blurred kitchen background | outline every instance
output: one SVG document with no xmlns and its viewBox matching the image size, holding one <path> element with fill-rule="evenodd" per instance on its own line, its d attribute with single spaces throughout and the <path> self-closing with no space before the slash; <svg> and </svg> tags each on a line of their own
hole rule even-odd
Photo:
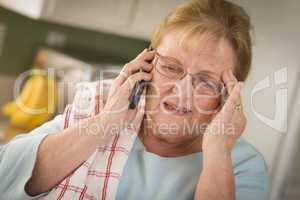
<svg viewBox="0 0 300 200">
<path fill-rule="evenodd" d="M 98 79 L 101 71 L 111 71 L 103 73 L 105 78 L 113 78 L 126 62 L 130 61 L 142 50 L 148 46 L 153 29 L 168 12 L 183 0 L 28 0 L 0 0 L 0 106 L 2 110 L 0 117 L 0 143 L 3 144 L 19 133 L 25 133 L 63 111 L 63 107 L 72 100 L 75 84 L 81 81 L 93 81 Z M 250 76 L 245 85 L 243 96 L 248 122 L 245 138 L 258 149 L 265 157 L 270 172 L 271 200 L 283 199 L 292 200 L 300 199 L 300 122 L 300 98 L 299 94 L 300 74 L 300 58 L 299 54 L 300 46 L 300 1 L 296 0 L 250 0 L 232 0 L 245 8 L 251 17 L 253 25 L 254 51 L 253 65 Z M 30 107 L 39 109 L 45 107 L 53 114 L 46 114 L 40 113 L 28 116 L 17 109 L 19 99 Z M 54 76 L 46 76 L 43 71 L 50 68 L 49 73 Z M 14 100 L 14 91 L 20 91 L 20 95 Z M 56 82 L 63 83 L 72 83 L 65 86 L 55 84 Z"/>
</svg>

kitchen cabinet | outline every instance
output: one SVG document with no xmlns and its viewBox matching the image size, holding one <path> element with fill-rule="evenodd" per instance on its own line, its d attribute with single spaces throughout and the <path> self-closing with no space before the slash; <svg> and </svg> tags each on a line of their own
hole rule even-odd
<svg viewBox="0 0 300 200">
<path fill-rule="evenodd" d="M 151 34 L 155 25 L 157 25 L 162 18 L 173 8 L 184 0 L 125 0 L 91 0 L 87 1 L 79 0 L 59 0 L 61 1 L 56 1 L 54 5 L 47 5 L 52 8 L 46 9 L 42 17 L 45 20 L 68 25 L 99 31 L 118 34 L 131 37 L 143 39 L 150 39 Z"/>
<path fill-rule="evenodd" d="M 43 8 L 44 4 L 44 0 L 0 0 L 0 4 L 1 6 L 6 8 L 24 15 L 29 17 L 37 19 L 40 18 Z"/>
<path fill-rule="evenodd" d="M 161 19 L 169 13 L 169 11 L 184 0 L 102 0 L 40 0 L 0 0 L 0 6 L 2 6 L 32 18 L 47 21 L 64 25 L 82 28 L 97 31 L 111 33 L 124 36 L 148 40 L 155 26 L 159 23 Z"/>
<path fill-rule="evenodd" d="M 56 23 L 89 29 L 97 31 L 103 31 L 105 32 L 126 34 L 131 20 L 134 14 L 133 7 L 134 9 L 134 0 L 93 0 L 86 1 L 82 0 L 59 0 L 51 3 L 47 5 L 42 16 L 42 19 Z"/>
</svg>

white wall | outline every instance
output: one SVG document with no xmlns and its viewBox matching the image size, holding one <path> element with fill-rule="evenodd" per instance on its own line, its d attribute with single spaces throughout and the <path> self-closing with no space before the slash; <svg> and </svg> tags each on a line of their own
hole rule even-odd
<svg viewBox="0 0 300 200">
<path fill-rule="evenodd" d="M 295 84 L 296 74 L 299 70 L 300 64 L 299 49 L 300 51 L 300 11 L 300 0 L 288 0 L 284 1 L 280 0 L 232 0 L 245 8 L 251 17 L 254 28 L 254 52 L 252 70 L 249 78 L 246 83 L 243 94 L 244 103 L 245 103 L 248 120 L 248 125 L 245 134 L 246 139 L 260 150 L 265 156 L 270 172 L 276 164 L 277 160 L 276 156 L 280 150 L 280 141 L 283 140 L 289 129 L 287 125 L 287 131 L 280 132 L 269 126 L 258 117 L 254 111 L 274 119 L 275 112 L 281 109 L 284 110 L 284 101 L 279 108 L 275 109 L 276 102 L 275 97 L 275 93 L 281 88 L 284 93 L 284 88 L 288 88 L 288 102 L 291 101 L 292 92 L 292 88 Z M 270 76 L 271 87 L 254 94 L 254 110 L 251 107 L 251 93 L 257 83 L 269 76 Z M 274 86 L 274 78 L 273 73 L 285 67 L 287 68 L 287 84 L 282 84 Z M 283 113 L 277 116 L 284 118 Z M 279 122 L 273 122 L 278 126 Z"/>
</svg>

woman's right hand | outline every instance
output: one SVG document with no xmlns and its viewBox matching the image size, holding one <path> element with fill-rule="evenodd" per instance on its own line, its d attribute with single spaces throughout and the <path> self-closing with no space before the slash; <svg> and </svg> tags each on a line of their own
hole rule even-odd
<svg viewBox="0 0 300 200">
<path fill-rule="evenodd" d="M 145 48 L 135 59 L 128 63 L 124 65 L 124 66 L 120 73 L 117 77 L 113 82 L 110 88 L 106 103 L 102 112 L 101 111 L 101 116 L 105 118 L 105 123 L 111 127 L 123 127 L 131 123 L 137 113 L 137 109 L 128 109 L 129 105 L 129 98 L 131 94 L 136 83 L 141 80 L 150 81 L 152 78 L 152 74 L 148 72 L 150 72 L 154 66 L 146 61 L 153 60 L 155 55 L 154 51 L 148 51 Z M 142 71 L 139 70 L 142 69 Z"/>
</svg>

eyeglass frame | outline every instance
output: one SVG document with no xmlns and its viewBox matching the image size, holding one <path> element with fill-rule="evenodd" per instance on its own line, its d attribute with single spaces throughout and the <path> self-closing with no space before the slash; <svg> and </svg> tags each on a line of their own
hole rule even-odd
<svg viewBox="0 0 300 200">
<path fill-rule="evenodd" d="M 174 80 L 181 80 L 188 74 L 187 71 L 181 63 L 174 58 L 170 57 L 168 57 L 164 56 L 157 52 L 157 50 L 155 50 L 155 56 L 157 56 L 153 63 L 154 67 L 159 74 L 161 74 L 161 75 Z M 160 71 L 157 66 L 159 58 L 164 58 L 176 60 L 177 64 L 181 67 L 180 68 L 184 70 L 184 73 L 178 78 L 170 77 Z M 219 82 L 221 83 L 216 83 L 218 84 L 217 89 L 218 87 L 218 94 L 224 95 L 224 93 L 227 93 L 225 85 L 223 82 Z M 195 75 L 191 75 L 192 77 Z"/>
</svg>

